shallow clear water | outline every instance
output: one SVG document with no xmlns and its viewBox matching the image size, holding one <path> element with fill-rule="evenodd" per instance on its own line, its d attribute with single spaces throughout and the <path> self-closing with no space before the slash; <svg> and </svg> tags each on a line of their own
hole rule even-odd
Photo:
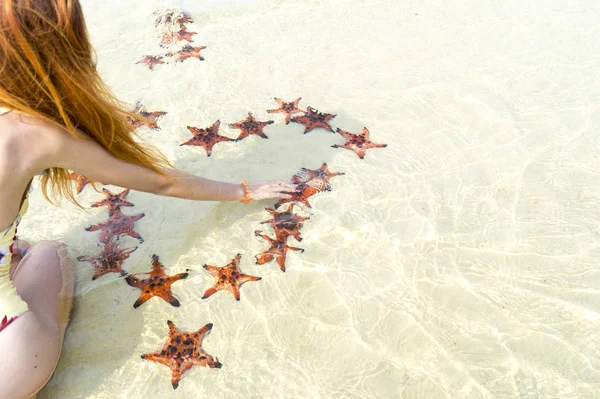
<svg viewBox="0 0 600 399">
<path fill-rule="evenodd" d="M 516 398 L 597 397 L 600 391 L 599 286 L 600 232 L 600 134 L 600 48 L 597 5 L 590 1 L 465 2 L 372 0 L 203 2 L 177 1 L 83 2 L 101 73 L 120 98 L 132 104 L 141 99 L 150 111 L 168 111 L 156 132 L 141 127 L 140 134 L 165 152 L 177 167 L 208 177 L 237 182 L 288 178 L 301 167 L 316 168 L 323 162 L 347 175 L 332 179 L 333 191 L 312 197 L 312 216 L 303 229 L 302 253 L 290 253 L 285 274 L 274 264 L 254 265 L 253 256 L 267 248 L 253 233 L 267 217 L 264 203 L 196 203 L 133 192 L 128 197 L 136 207 L 122 209 L 127 214 L 146 213 L 136 228 L 146 240 L 122 266 L 129 272 L 148 272 L 152 253 L 160 256 L 168 275 L 192 269 L 190 277 L 173 285 L 179 309 L 155 298 L 135 310 L 132 305 L 140 294 L 114 273 L 93 281 L 89 263 L 77 263 L 77 307 L 58 369 L 40 398 L 234 398 Z M 97 253 L 97 233 L 84 232 L 85 227 L 106 219 L 106 209 L 50 208 L 37 192 L 21 229 L 26 240 L 59 239 L 70 243 L 72 257 Z M 194 16 L 195 44 L 206 45 L 205 61 L 189 60 L 177 65 L 158 65 L 153 72 L 136 63 L 143 55 L 159 53 L 152 12 L 169 7 L 182 7 Z M 166 339 L 168 319 L 186 332 L 215 323 L 203 346 L 224 363 L 221 370 L 194 367 L 183 376 L 178 390 L 172 391 L 169 368 L 139 358 L 161 348 Z M 331 125 L 354 132 L 368 126 L 373 141 L 389 144 L 387 148 L 369 150 L 365 159 L 330 145 L 343 143 L 342 137 L 321 130 L 302 135 L 302 125 L 284 125 L 280 114 L 267 114 L 277 96 L 289 100 L 302 96 L 302 105 L 337 114 Z M 178 146 L 191 137 L 185 126 L 207 127 L 220 118 L 222 135 L 237 136 L 226 124 L 243 119 L 250 110 L 259 120 L 274 119 L 277 123 L 266 128 L 269 140 L 252 137 L 241 142 L 217 144 L 210 159 L 202 148 Z M 225 291 L 200 300 L 213 281 L 202 264 L 224 265 L 240 251 L 242 271 L 264 279 L 242 286 L 240 303 Z M 103 198 L 88 186 L 79 197 L 84 205 Z M 137 241 L 123 238 L 123 247 Z"/>
</svg>

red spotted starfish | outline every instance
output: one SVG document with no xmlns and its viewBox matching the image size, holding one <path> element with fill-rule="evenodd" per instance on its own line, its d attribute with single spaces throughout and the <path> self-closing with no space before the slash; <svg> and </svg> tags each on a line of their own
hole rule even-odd
<svg viewBox="0 0 600 399">
<path fill-rule="evenodd" d="M 323 180 L 329 183 L 329 179 L 336 176 L 340 176 L 345 175 L 345 173 L 339 172 L 331 172 L 328 168 L 327 164 L 323 163 L 321 167 L 315 170 L 305 168 L 301 168 L 300 172 L 299 172 L 292 177 L 292 181 L 299 183 L 305 183 L 314 180 Z"/>
<path fill-rule="evenodd" d="M 167 341 L 164 345 L 161 351 L 149 354 L 145 354 L 141 356 L 142 359 L 152 361 L 169 367 L 172 373 L 171 383 L 174 389 L 178 387 L 181 378 L 183 374 L 194 366 L 202 366 L 212 368 L 221 368 L 222 365 L 217 358 L 210 355 L 205 352 L 202 347 L 202 341 L 206 333 L 210 332 L 213 326 L 211 322 L 195 332 L 180 332 L 171 321 L 168 321 L 169 332 Z"/>
<path fill-rule="evenodd" d="M 204 293 L 202 299 L 208 298 L 219 290 L 228 290 L 233 293 L 236 300 L 239 301 L 240 297 L 239 287 L 243 284 L 249 281 L 258 281 L 262 278 L 240 273 L 239 264 L 241 258 L 241 254 L 237 254 L 233 260 L 224 267 L 220 267 L 209 265 L 202 266 L 212 275 L 217 279 L 216 283 Z"/>
<path fill-rule="evenodd" d="M 294 237 L 297 241 L 302 241 L 300 230 L 304 221 L 308 220 L 309 218 L 292 213 L 294 204 L 292 203 L 286 211 L 281 212 L 268 208 L 264 208 L 272 215 L 272 219 L 261 222 L 261 224 L 270 223 L 275 231 L 276 239 L 284 239 L 290 236 Z"/>
<path fill-rule="evenodd" d="M 290 202 L 296 202 L 301 203 L 306 206 L 310 208 L 311 206 L 307 199 L 312 196 L 320 192 L 327 191 L 331 191 L 331 187 L 328 181 L 318 179 L 320 180 L 312 180 L 305 183 L 300 183 L 298 186 L 296 191 L 287 193 L 291 195 L 291 198 L 284 198 L 279 200 L 275 205 L 275 209 L 277 209 L 283 204 Z"/>
<path fill-rule="evenodd" d="M 263 128 L 268 125 L 275 123 L 271 120 L 264 122 L 257 121 L 252 115 L 251 113 L 248 113 L 247 119 L 228 125 L 232 128 L 236 128 L 241 130 L 240 136 L 235 141 L 239 141 L 251 135 L 257 135 L 268 140 L 268 136 L 263 132 Z"/>
<path fill-rule="evenodd" d="M 77 194 L 81 193 L 85 186 L 89 183 L 95 182 L 94 181 L 80 174 L 71 171 L 70 175 L 70 179 L 76 181 L 77 187 Z"/>
<path fill-rule="evenodd" d="M 387 147 L 387 144 L 377 144 L 369 141 L 369 131 L 365 126 L 360 134 L 353 134 L 338 128 L 336 131 L 342 135 L 346 139 L 346 143 L 342 145 L 333 145 L 332 148 L 344 148 L 350 150 L 354 152 L 358 155 L 360 159 L 364 159 L 366 149 L 373 148 L 382 148 Z"/>
<path fill-rule="evenodd" d="M 194 42 L 193 41 L 192 36 L 197 34 L 196 32 L 192 32 L 188 31 L 186 27 L 182 26 L 181 30 L 176 33 L 176 39 L 180 41 Z"/>
<path fill-rule="evenodd" d="M 260 231 L 255 231 L 255 235 L 258 237 L 261 237 L 269 242 L 270 248 L 259 255 L 256 255 L 256 263 L 261 265 L 266 263 L 276 258 L 276 260 L 281 270 L 285 272 L 286 270 L 285 262 L 288 249 L 289 250 L 299 251 L 304 252 L 304 249 L 289 246 L 286 241 L 286 238 L 278 237 L 274 239 L 264 234 Z"/>
<path fill-rule="evenodd" d="M 124 276 L 127 273 L 122 270 L 122 264 L 137 247 L 123 249 L 119 249 L 116 244 L 110 242 L 105 245 L 100 253 L 96 257 L 88 256 L 80 256 L 76 259 L 81 262 L 89 262 L 95 267 L 95 273 L 91 279 L 94 280 L 108 273 L 119 273 Z"/>
<path fill-rule="evenodd" d="M 330 126 L 328 121 L 337 115 L 333 114 L 321 113 L 309 106 L 305 115 L 301 116 L 296 116 L 291 119 L 292 122 L 303 124 L 305 127 L 304 134 L 305 134 L 316 128 L 322 128 L 327 130 L 331 132 L 334 132 L 333 128 Z"/>
<path fill-rule="evenodd" d="M 220 123 L 218 119 L 212 126 L 204 129 L 200 129 L 195 127 L 187 126 L 187 127 L 193 135 L 192 139 L 180 145 L 200 146 L 205 148 L 208 156 L 210 157 L 212 153 L 212 149 L 214 145 L 220 142 L 227 141 L 235 141 L 228 137 L 222 136 L 218 134 Z"/>
<path fill-rule="evenodd" d="M 297 107 L 301 98 L 296 99 L 295 101 L 289 102 L 285 102 L 278 98 L 274 98 L 276 102 L 280 105 L 280 108 L 276 109 L 267 110 L 268 113 L 283 113 L 285 116 L 285 120 L 286 124 L 289 124 L 292 114 L 297 113 L 303 113 L 305 112 Z"/>
<path fill-rule="evenodd" d="M 127 283 L 131 286 L 141 289 L 142 293 L 133 306 L 135 309 L 152 297 L 157 296 L 168 302 L 175 307 L 179 307 L 180 303 L 173 295 L 171 291 L 171 285 L 178 280 L 187 278 L 188 276 L 187 269 L 185 273 L 181 273 L 171 276 L 164 275 L 164 266 L 161 264 L 157 255 L 152 255 L 152 269 L 149 273 L 149 278 L 145 279 L 139 279 L 135 277 L 137 274 L 131 275 L 126 278 Z"/>
<path fill-rule="evenodd" d="M 135 107 L 132 112 L 140 115 L 143 118 L 134 118 L 128 115 L 126 117 L 127 120 L 134 129 L 136 129 L 145 124 L 149 129 L 154 130 L 160 130 L 157 122 L 158 118 L 159 118 L 167 114 L 167 112 L 161 111 L 148 112 L 144 110 L 144 106 L 141 102 L 137 102 Z"/>
<path fill-rule="evenodd" d="M 127 189 L 118 194 L 112 194 L 109 190 L 102 188 L 103 192 L 105 196 L 105 199 L 96 202 L 91 205 L 91 207 L 98 207 L 107 205 L 109 214 L 110 216 L 116 209 L 120 209 L 120 206 L 126 206 L 130 207 L 134 205 L 123 198 L 131 191 Z"/>
<path fill-rule="evenodd" d="M 164 64 L 163 57 L 161 56 L 152 56 L 149 55 L 145 56 L 139 61 L 135 64 L 139 64 L 141 63 L 146 64 L 147 67 L 151 70 L 153 70 L 155 65 L 160 64 Z"/>
<path fill-rule="evenodd" d="M 174 55 L 176 62 L 182 62 L 189 58 L 196 58 L 200 60 L 200 61 L 205 60 L 200 53 L 201 50 L 206 49 L 206 46 L 193 47 L 193 46 L 188 44 L 178 51 L 174 53 L 170 52 L 166 55 L 170 57 Z"/>
<path fill-rule="evenodd" d="M 106 222 L 97 224 L 86 228 L 87 231 L 94 231 L 101 230 L 100 238 L 100 242 L 106 244 L 111 241 L 113 237 L 125 234 L 137 239 L 141 242 L 145 241 L 138 233 L 133 230 L 133 223 L 141 219 L 146 214 L 142 213 L 134 216 L 125 216 L 120 209 L 115 209 L 115 211 L 111 214 Z"/>
</svg>

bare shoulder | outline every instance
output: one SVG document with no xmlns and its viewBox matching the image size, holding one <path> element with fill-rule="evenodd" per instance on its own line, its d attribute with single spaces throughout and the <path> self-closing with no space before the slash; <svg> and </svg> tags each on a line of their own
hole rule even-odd
<svg viewBox="0 0 600 399">
<path fill-rule="evenodd" d="M 0 156 L 18 172 L 34 175 L 52 166 L 54 155 L 68 138 L 68 133 L 51 123 L 33 117 L 16 114 L 9 114 L 0 118 Z"/>
</svg>

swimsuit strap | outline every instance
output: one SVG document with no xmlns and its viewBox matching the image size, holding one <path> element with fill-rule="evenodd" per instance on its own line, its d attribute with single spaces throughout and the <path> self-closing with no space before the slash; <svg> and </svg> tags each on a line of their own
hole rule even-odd
<svg viewBox="0 0 600 399">
<path fill-rule="evenodd" d="M 1 116 L 10 112 L 11 112 L 10 110 L 2 107 L 0 107 L 0 116 Z"/>
</svg>

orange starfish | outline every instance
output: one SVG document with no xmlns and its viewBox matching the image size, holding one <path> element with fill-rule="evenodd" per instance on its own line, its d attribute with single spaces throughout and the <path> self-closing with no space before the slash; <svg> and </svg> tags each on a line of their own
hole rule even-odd
<svg viewBox="0 0 600 399">
<path fill-rule="evenodd" d="M 86 256 L 80 256 L 76 259 L 80 262 L 89 262 L 95 267 L 95 273 L 91 279 L 94 280 L 108 273 L 119 273 L 124 276 L 127 273 L 122 270 L 122 264 L 137 247 L 123 249 L 119 249 L 116 244 L 110 242 L 105 245 L 100 253 L 96 257 Z"/>
<path fill-rule="evenodd" d="M 301 168 L 300 172 L 299 172 L 292 177 L 292 181 L 299 183 L 305 183 L 310 181 L 319 179 L 328 182 L 330 178 L 337 176 L 345 175 L 345 173 L 339 172 L 331 172 L 328 168 L 327 164 L 323 163 L 321 167 L 315 170 L 305 168 Z"/>
<path fill-rule="evenodd" d="M 364 159 L 365 155 L 365 150 L 371 148 L 382 148 L 387 147 L 387 144 L 377 144 L 369 141 L 369 131 L 365 126 L 360 134 L 353 134 L 338 128 L 336 131 L 342 135 L 346 139 L 346 143 L 342 145 L 333 145 L 332 148 L 344 148 L 350 150 L 354 152 L 358 155 L 360 159 Z"/>
<path fill-rule="evenodd" d="M 239 301 L 240 297 L 239 287 L 243 284 L 249 281 L 258 281 L 262 278 L 240 273 L 239 264 L 241 258 L 241 254 L 237 254 L 233 260 L 224 267 L 220 267 L 209 265 L 203 265 L 204 268 L 217 279 L 216 283 L 204 293 L 202 299 L 206 299 L 215 293 L 220 290 L 228 290 L 233 293 L 236 300 Z"/>
<path fill-rule="evenodd" d="M 160 64 L 164 64 L 163 57 L 161 56 L 154 56 L 146 55 L 139 61 L 135 64 L 139 64 L 141 63 L 146 64 L 147 67 L 151 70 L 153 70 L 155 65 Z"/>
<path fill-rule="evenodd" d="M 176 39 L 180 41 L 194 42 L 193 41 L 192 36 L 197 34 L 196 32 L 192 32 L 188 31 L 186 27 L 182 25 L 181 30 L 179 30 L 176 34 Z"/>
<path fill-rule="evenodd" d="M 127 216 L 119 209 L 115 209 L 106 222 L 90 226 L 85 230 L 90 232 L 101 230 L 100 238 L 100 242 L 106 244 L 111 241 L 113 237 L 123 235 L 128 235 L 139 240 L 140 242 L 144 242 L 143 238 L 138 233 L 133 230 L 133 223 L 141 219 L 146 214 L 142 213 L 134 216 Z"/>
<path fill-rule="evenodd" d="M 286 124 L 289 124 L 292 114 L 297 113 L 303 113 L 305 112 L 297 107 L 301 98 L 296 99 L 295 101 L 289 102 L 285 102 L 278 98 L 274 98 L 276 102 L 280 105 L 280 108 L 276 109 L 267 110 L 267 113 L 283 113 L 285 116 L 285 120 Z"/>
<path fill-rule="evenodd" d="M 268 136 L 263 132 L 263 128 L 268 125 L 275 123 L 271 120 L 264 122 L 257 121 L 252 115 L 251 113 L 248 113 L 247 119 L 228 125 L 232 128 L 236 128 L 241 130 L 240 136 L 235 141 L 239 141 L 251 135 L 257 135 L 268 140 Z"/>
<path fill-rule="evenodd" d="M 278 212 L 274 209 L 266 208 L 264 209 L 272 215 L 271 219 L 261 222 L 261 224 L 270 223 L 275 231 L 276 239 L 283 239 L 292 236 L 298 241 L 302 241 L 300 230 L 304 221 L 308 220 L 309 218 L 293 213 L 293 209 L 294 203 L 292 203 L 285 212 Z"/>
<path fill-rule="evenodd" d="M 75 172 L 71 172 L 70 175 L 70 179 L 76 181 L 77 187 L 77 194 L 81 193 L 84 188 L 88 183 L 91 183 L 95 182 L 95 181 Z"/>
<path fill-rule="evenodd" d="M 305 127 L 304 134 L 305 134 L 316 128 L 322 128 L 327 130 L 331 132 L 334 132 L 333 128 L 330 126 L 328 121 L 336 116 L 336 114 L 321 113 L 309 106 L 305 115 L 301 116 L 296 116 L 291 119 L 292 122 L 303 124 Z"/>
<path fill-rule="evenodd" d="M 164 275 L 164 266 L 161 264 L 157 255 L 152 255 L 152 269 L 149 273 L 149 278 L 145 279 L 139 279 L 135 277 L 138 274 L 130 275 L 125 279 L 130 286 L 141 289 L 142 293 L 133 306 L 135 309 L 152 297 L 157 296 L 168 302 L 175 307 L 179 307 L 180 303 L 173 295 L 171 291 L 171 285 L 178 280 L 187 278 L 188 276 L 187 269 L 185 273 L 181 273 L 171 276 Z"/>
<path fill-rule="evenodd" d="M 134 118 L 128 115 L 126 117 L 127 120 L 134 129 L 141 127 L 142 125 L 146 125 L 149 129 L 154 130 L 161 130 L 157 123 L 157 119 L 167 114 L 167 112 L 162 111 L 158 111 L 148 112 L 144 110 L 144 105 L 138 101 L 135 106 L 134 110 L 132 112 L 139 115 L 143 118 Z"/>
<path fill-rule="evenodd" d="M 278 237 L 274 239 L 266 235 L 262 234 L 260 230 L 255 231 L 255 235 L 264 239 L 268 241 L 270 245 L 270 248 L 259 255 L 256 255 L 256 263 L 261 265 L 270 261 L 275 258 L 281 270 L 285 272 L 286 270 L 285 262 L 288 249 L 289 250 L 299 251 L 304 252 L 304 249 L 300 248 L 294 247 L 287 245 L 286 238 Z"/>
<path fill-rule="evenodd" d="M 181 378 L 183 374 L 194 366 L 202 366 L 212 368 L 221 368 L 222 365 L 217 358 L 210 355 L 205 352 L 202 347 L 202 342 L 205 334 L 211 331 L 213 325 L 211 322 L 195 332 L 180 332 L 171 321 L 167 321 L 169 329 L 168 338 L 161 351 L 150 354 L 145 354 L 141 356 L 142 359 L 152 361 L 169 367 L 172 373 L 171 383 L 174 389 L 178 387 Z"/>
<path fill-rule="evenodd" d="M 91 207 L 98 207 L 107 205 L 109 214 L 110 216 L 116 209 L 120 209 L 120 206 L 126 206 L 130 207 L 134 205 L 123 198 L 131 191 L 127 189 L 118 194 L 112 194 L 109 190 L 102 188 L 103 192 L 105 196 L 105 199 L 96 202 L 91 205 Z"/>
<path fill-rule="evenodd" d="M 178 51 L 174 53 L 170 52 L 166 55 L 170 57 L 175 55 L 175 62 L 182 62 L 189 58 L 196 58 L 200 60 L 200 61 L 205 60 L 200 53 L 201 50 L 206 49 L 206 46 L 193 47 L 193 46 L 188 44 Z"/>
<path fill-rule="evenodd" d="M 281 198 L 274 206 L 277 210 L 281 205 L 286 203 L 293 202 L 301 203 L 306 206 L 310 208 L 311 206 L 307 199 L 312 196 L 320 192 L 327 191 L 331 191 L 331 186 L 328 181 L 319 179 L 317 180 L 312 180 L 305 183 L 301 183 L 297 186 L 297 190 L 293 192 L 285 192 L 291 195 L 291 198 Z"/>
<path fill-rule="evenodd" d="M 219 135 L 218 132 L 220 124 L 218 119 L 212 126 L 204 129 L 200 129 L 195 127 L 187 126 L 188 130 L 193 134 L 193 138 L 180 145 L 200 146 L 205 148 L 208 157 L 210 157 L 212 153 L 212 149 L 214 145 L 220 142 L 227 141 L 236 141 L 231 138 Z"/>
</svg>

